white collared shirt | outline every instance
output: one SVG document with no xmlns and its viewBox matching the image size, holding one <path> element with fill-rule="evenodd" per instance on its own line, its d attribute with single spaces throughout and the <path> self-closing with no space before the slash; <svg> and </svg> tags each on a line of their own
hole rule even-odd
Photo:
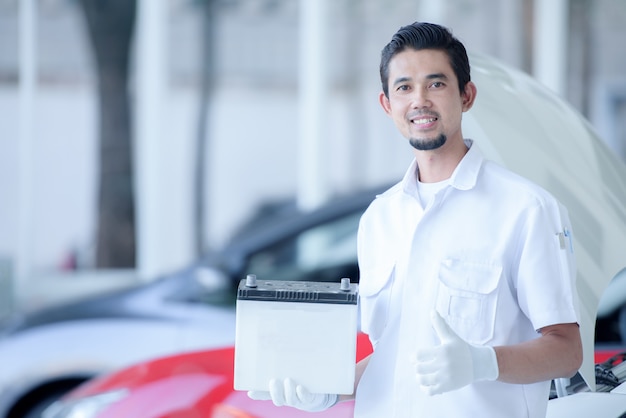
<svg viewBox="0 0 626 418">
<path fill-rule="evenodd" d="M 370 336 L 375 350 L 356 392 L 355 418 L 387 416 L 406 417 L 545 417 L 550 381 L 527 385 L 516 385 L 497 382 L 479 382 L 442 395 L 426 396 L 417 386 L 409 359 L 417 347 L 439 344 L 430 324 L 429 311 L 436 309 L 459 335 L 472 344 L 493 346 L 515 344 L 538 337 L 539 328 L 554 324 L 579 322 L 570 222 L 564 208 L 546 190 L 484 158 L 476 146 L 467 141 L 470 148 L 451 176 L 449 185 L 438 191 L 424 209 L 420 203 L 415 180 L 417 165 L 414 160 L 402 181 L 375 199 L 361 219 L 358 242 L 362 330 Z"/>
</svg>

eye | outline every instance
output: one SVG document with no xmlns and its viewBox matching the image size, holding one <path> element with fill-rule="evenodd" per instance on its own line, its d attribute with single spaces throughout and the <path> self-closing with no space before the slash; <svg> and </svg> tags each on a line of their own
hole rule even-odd
<svg viewBox="0 0 626 418">
<path fill-rule="evenodd" d="M 399 85 L 396 90 L 399 91 L 408 91 L 410 87 L 407 85 Z"/>
<path fill-rule="evenodd" d="M 445 83 L 444 83 L 440 81 L 435 81 L 429 86 L 432 88 L 440 88 L 445 86 Z"/>
</svg>

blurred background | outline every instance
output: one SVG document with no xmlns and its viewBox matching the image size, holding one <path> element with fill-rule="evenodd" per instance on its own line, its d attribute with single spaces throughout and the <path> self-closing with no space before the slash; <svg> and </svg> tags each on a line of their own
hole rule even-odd
<svg viewBox="0 0 626 418">
<path fill-rule="evenodd" d="M 222 244 L 266 202 L 292 200 L 305 211 L 342 193 L 400 179 L 413 155 L 377 103 L 379 52 L 399 27 L 420 19 L 447 25 L 472 53 L 489 54 L 534 76 L 583 114 L 617 155 L 626 160 L 626 2 L 620 0 L 247 0 L 0 0 L 0 315 L 22 304 L 33 307 L 61 298 L 153 278 L 186 265 Z"/>
</svg>

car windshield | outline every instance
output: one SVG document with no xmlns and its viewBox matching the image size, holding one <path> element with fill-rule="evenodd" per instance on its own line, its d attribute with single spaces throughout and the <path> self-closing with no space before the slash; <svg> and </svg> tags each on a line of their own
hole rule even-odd
<svg viewBox="0 0 626 418">
<path fill-rule="evenodd" d="M 348 277 L 353 281 L 358 281 L 356 246 L 358 223 L 362 213 L 357 211 L 329 222 L 323 223 L 250 255 L 246 271 L 257 275 L 260 279 L 271 280 L 339 281 L 343 277 Z"/>
</svg>

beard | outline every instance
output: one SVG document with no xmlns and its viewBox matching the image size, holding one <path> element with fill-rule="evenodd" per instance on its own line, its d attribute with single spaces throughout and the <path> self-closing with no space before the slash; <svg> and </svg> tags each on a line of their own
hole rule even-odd
<svg viewBox="0 0 626 418">
<path fill-rule="evenodd" d="M 411 138 L 409 140 L 410 145 L 417 150 L 424 151 L 433 150 L 439 148 L 445 144 L 447 137 L 445 134 L 440 134 L 437 138 L 433 139 L 429 139 Z"/>
</svg>

